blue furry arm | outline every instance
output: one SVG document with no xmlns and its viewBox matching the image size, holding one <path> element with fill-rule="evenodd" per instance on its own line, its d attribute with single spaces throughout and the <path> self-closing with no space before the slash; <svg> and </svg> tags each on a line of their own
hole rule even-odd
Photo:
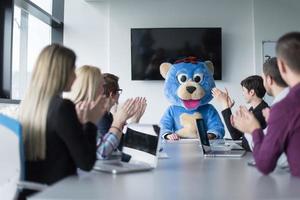
<svg viewBox="0 0 300 200">
<path fill-rule="evenodd" d="M 218 113 L 216 109 L 211 105 L 210 104 L 207 110 L 206 116 L 207 132 L 208 133 L 212 133 L 216 135 L 216 138 L 223 138 L 225 134 L 224 126 Z"/>
<path fill-rule="evenodd" d="M 171 107 L 169 107 L 165 112 L 160 121 L 160 125 L 161 131 L 160 129 L 160 134 L 162 138 L 165 138 L 165 136 L 171 133 L 173 133 L 175 132 L 174 123 L 173 113 Z"/>
</svg>

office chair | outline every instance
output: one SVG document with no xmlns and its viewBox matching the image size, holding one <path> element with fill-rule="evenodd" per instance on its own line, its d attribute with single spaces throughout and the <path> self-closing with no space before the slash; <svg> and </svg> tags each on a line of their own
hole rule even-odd
<svg viewBox="0 0 300 200">
<path fill-rule="evenodd" d="M 0 195 L 1 199 L 15 199 L 18 193 L 18 189 L 28 189 L 40 191 L 46 188 L 47 186 L 43 184 L 24 181 L 24 171 L 25 166 L 24 161 L 24 153 L 22 137 L 22 128 L 20 123 L 14 119 L 8 117 L 2 114 L 0 114 L 0 168 Z"/>
</svg>

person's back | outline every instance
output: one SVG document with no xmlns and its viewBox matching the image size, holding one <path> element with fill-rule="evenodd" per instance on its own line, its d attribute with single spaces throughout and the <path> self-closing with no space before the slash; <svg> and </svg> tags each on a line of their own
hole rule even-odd
<svg viewBox="0 0 300 200">
<path fill-rule="evenodd" d="M 295 176 L 300 176 L 300 160 L 299 158 L 300 146 L 300 85 L 300 84 L 290 89 L 289 94 L 281 101 L 277 103 L 271 108 L 270 115 L 268 121 L 269 127 L 268 125 L 267 135 L 270 134 L 270 137 L 269 142 L 260 148 L 258 146 L 254 148 L 254 155 L 258 157 L 261 160 L 265 159 L 265 157 L 272 158 L 265 160 L 269 162 L 256 163 L 260 166 L 260 168 L 263 172 L 267 173 L 273 170 L 276 165 L 279 155 L 283 152 L 285 152 L 287 156 L 291 172 Z M 254 142 L 260 143 L 256 139 L 256 137 L 253 138 Z M 278 143 L 274 142 L 277 141 Z"/>
<path fill-rule="evenodd" d="M 71 101 L 65 100 L 58 96 L 56 96 L 51 101 L 47 117 L 46 140 L 46 155 L 44 160 L 31 161 L 27 160 L 25 162 L 25 179 L 30 181 L 39 182 L 47 184 L 52 184 L 65 177 L 76 173 L 77 167 L 87 171 L 91 170 L 96 160 L 96 126 L 91 123 L 86 123 L 83 128 L 78 120 L 74 105 Z"/>
<path fill-rule="evenodd" d="M 24 98 L 21 102 L 19 120 L 22 126 L 24 144 L 25 160 L 25 181 L 32 181 L 47 184 L 52 184 L 70 175 L 75 174 L 77 167 L 86 170 L 91 170 L 96 160 L 96 136 L 97 128 L 95 125 L 101 115 L 100 96 L 93 102 L 86 102 L 82 104 L 80 109 L 76 110 L 75 106 L 70 100 L 63 100 L 61 96 L 63 91 L 69 91 L 76 77 L 74 71 L 75 67 L 76 55 L 72 50 L 57 44 L 53 44 L 44 48 L 38 57 L 33 72 L 29 87 Z M 22 190 L 17 199 L 23 199 L 36 191 Z"/>
</svg>

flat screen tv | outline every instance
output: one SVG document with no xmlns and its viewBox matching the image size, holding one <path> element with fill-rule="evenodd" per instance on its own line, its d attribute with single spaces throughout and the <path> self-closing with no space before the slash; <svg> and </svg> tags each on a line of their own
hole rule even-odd
<svg viewBox="0 0 300 200">
<path fill-rule="evenodd" d="M 190 56 L 194 56 L 203 61 L 209 60 L 213 62 L 214 66 L 214 76 L 215 80 L 221 80 L 222 76 L 222 52 L 221 54 L 222 41 L 221 28 L 217 27 L 218 28 L 131 28 L 131 70 L 132 80 L 164 80 L 160 74 L 159 69 L 160 63 L 167 62 L 173 63 L 179 59 Z"/>
</svg>

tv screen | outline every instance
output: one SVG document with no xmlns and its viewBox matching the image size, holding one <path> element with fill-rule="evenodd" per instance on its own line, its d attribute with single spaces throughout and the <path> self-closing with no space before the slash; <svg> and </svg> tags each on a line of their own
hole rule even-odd
<svg viewBox="0 0 300 200">
<path fill-rule="evenodd" d="M 163 80 L 163 78 L 160 74 L 159 67 L 161 63 L 166 62 L 174 63 L 177 60 L 185 57 L 192 56 L 196 57 L 202 61 L 211 60 L 214 65 L 214 76 L 215 80 L 221 80 L 222 63 L 221 42 L 221 28 L 133 28 L 131 31 L 131 70 L 132 80 Z"/>
</svg>

